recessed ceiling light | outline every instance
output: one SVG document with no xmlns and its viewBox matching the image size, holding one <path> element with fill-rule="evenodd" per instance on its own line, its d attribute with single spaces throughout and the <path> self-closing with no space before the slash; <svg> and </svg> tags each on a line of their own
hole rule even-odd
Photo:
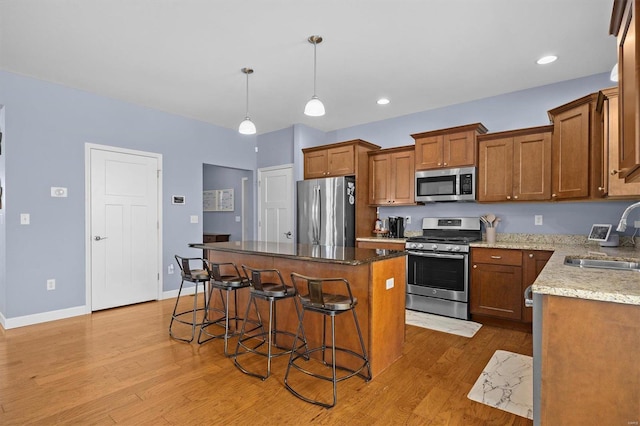
<svg viewBox="0 0 640 426">
<path fill-rule="evenodd" d="M 544 56 L 537 60 L 537 64 L 538 64 L 542 65 L 551 63 L 557 60 L 559 58 L 558 57 L 554 55 L 550 55 L 548 56 Z"/>
<path fill-rule="evenodd" d="M 390 103 L 390 100 L 387 98 L 381 98 L 377 100 L 377 104 L 381 105 L 385 105 Z"/>
</svg>

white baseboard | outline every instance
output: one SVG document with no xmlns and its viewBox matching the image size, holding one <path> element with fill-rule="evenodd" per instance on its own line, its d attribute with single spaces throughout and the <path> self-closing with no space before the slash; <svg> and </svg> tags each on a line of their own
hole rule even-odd
<svg viewBox="0 0 640 426">
<path fill-rule="evenodd" d="M 176 290 L 166 291 L 162 293 L 161 298 L 162 300 L 172 298 L 177 298 L 179 290 L 177 288 Z M 182 295 L 193 295 L 195 292 L 195 286 L 191 287 L 187 287 L 183 288 L 182 293 Z"/>
<path fill-rule="evenodd" d="M 85 306 L 78 306 L 76 307 L 40 313 L 7 319 L 0 312 L 0 321 L 2 326 L 5 330 L 36 324 L 83 315 L 90 313 Z"/>
<path fill-rule="evenodd" d="M 82 306 L 40 313 L 7 319 L 0 311 L 0 324 L 5 330 L 62 319 L 91 313 L 90 307 Z M 176 298 L 178 295 L 178 289 L 164 292 L 160 295 L 162 300 L 172 298 Z M 182 292 L 183 295 L 193 295 L 195 291 L 195 287 L 185 287 Z"/>
</svg>

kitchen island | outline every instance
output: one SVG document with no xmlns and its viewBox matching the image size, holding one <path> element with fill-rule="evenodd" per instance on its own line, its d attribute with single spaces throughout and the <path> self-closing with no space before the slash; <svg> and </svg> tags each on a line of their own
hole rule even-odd
<svg viewBox="0 0 640 426">
<path fill-rule="evenodd" d="M 379 250 L 358 248 L 250 241 L 227 242 L 189 245 L 197 249 L 206 250 L 208 259 L 214 262 L 234 262 L 240 268 L 242 264 L 255 268 L 274 268 L 280 270 L 287 284 L 291 285 L 289 275 L 293 272 L 309 276 L 324 277 L 342 277 L 350 282 L 353 295 L 359 300 L 356 310 L 370 361 L 372 377 L 380 373 L 401 356 L 404 342 L 405 310 L 406 257 L 405 251 Z M 356 350 L 359 344 L 351 316 L 341 315 L 336 318 L 337 335 L 344 339 L 337 344 Z M 293 307 L 288 300 L 281 302 L 287 304 L 285 309 L 279 307 L 277 313 L 278 327 L 294 332 L 299 324 Z M 316 315 L 307 315 L 304 321 L 306 335 L 311 345 L 318 345 L 322 336 L 322 320 Z M 248 299 L 248 291 L 239 295 L 238 309 L 242 316 Z"/>
</svg>

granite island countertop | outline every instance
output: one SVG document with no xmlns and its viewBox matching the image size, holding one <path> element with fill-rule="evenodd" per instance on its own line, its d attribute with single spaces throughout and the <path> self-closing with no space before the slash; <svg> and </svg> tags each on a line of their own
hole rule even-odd
<svg viewBox="0 0 640 426">
<path fill-rule="evenodd" d="M 640 249 L 632 247 L 601 247 L 594 243 L 586 244 L 579 238 L 573 242 L 565 240 L 550 238 L 543 238 L 518 241 L 514 240 L 498 241 L 492 244 L 481 242 L 470 243 L 471 247 L 479 247 L 530 250 L 546 250 L 554 252 L 534 283 L 532 289 L 534 293 L 553 295 L 634 305 L 640 305 L 640 272 L 619 270 L 575 267 L 564 264 L 565 256 L 640 262 Z"/>
<path fill-rule="evenodd" d="M 308 260 L 316 262 L 321 262 L 354 265 L 370 263 L 391 258 L 405 256 L 407 252 L 392 250 L 370 249 L 351 247 L 328 246 L 288 243 L 282 243 L 258 241 L 235 241 L 227 242 L 200 244 L 201 243 L 189 244 L 190 247 L 203 250 L 223 251 L 227 252 L 258 255 L 270 256 L 300 260 Z"/>
</svg>

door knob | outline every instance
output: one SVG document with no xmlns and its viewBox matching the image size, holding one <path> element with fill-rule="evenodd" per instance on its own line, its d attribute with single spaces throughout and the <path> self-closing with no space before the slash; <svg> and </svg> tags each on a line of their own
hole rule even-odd
<svg viewBox="0 0 640 426">
<path fill-rule="evenodd" d="M 292 237 L 292 232 L 290 231 L 283 234 L 285 235 L 287 239 L 291 239 Z"/>
<path fill-rule="evenodd" d="M 103 240 L 109 238 L 107 237 L 96 236 L 95 235 L 94 240 L 97 241 Z"/>
</svg>

